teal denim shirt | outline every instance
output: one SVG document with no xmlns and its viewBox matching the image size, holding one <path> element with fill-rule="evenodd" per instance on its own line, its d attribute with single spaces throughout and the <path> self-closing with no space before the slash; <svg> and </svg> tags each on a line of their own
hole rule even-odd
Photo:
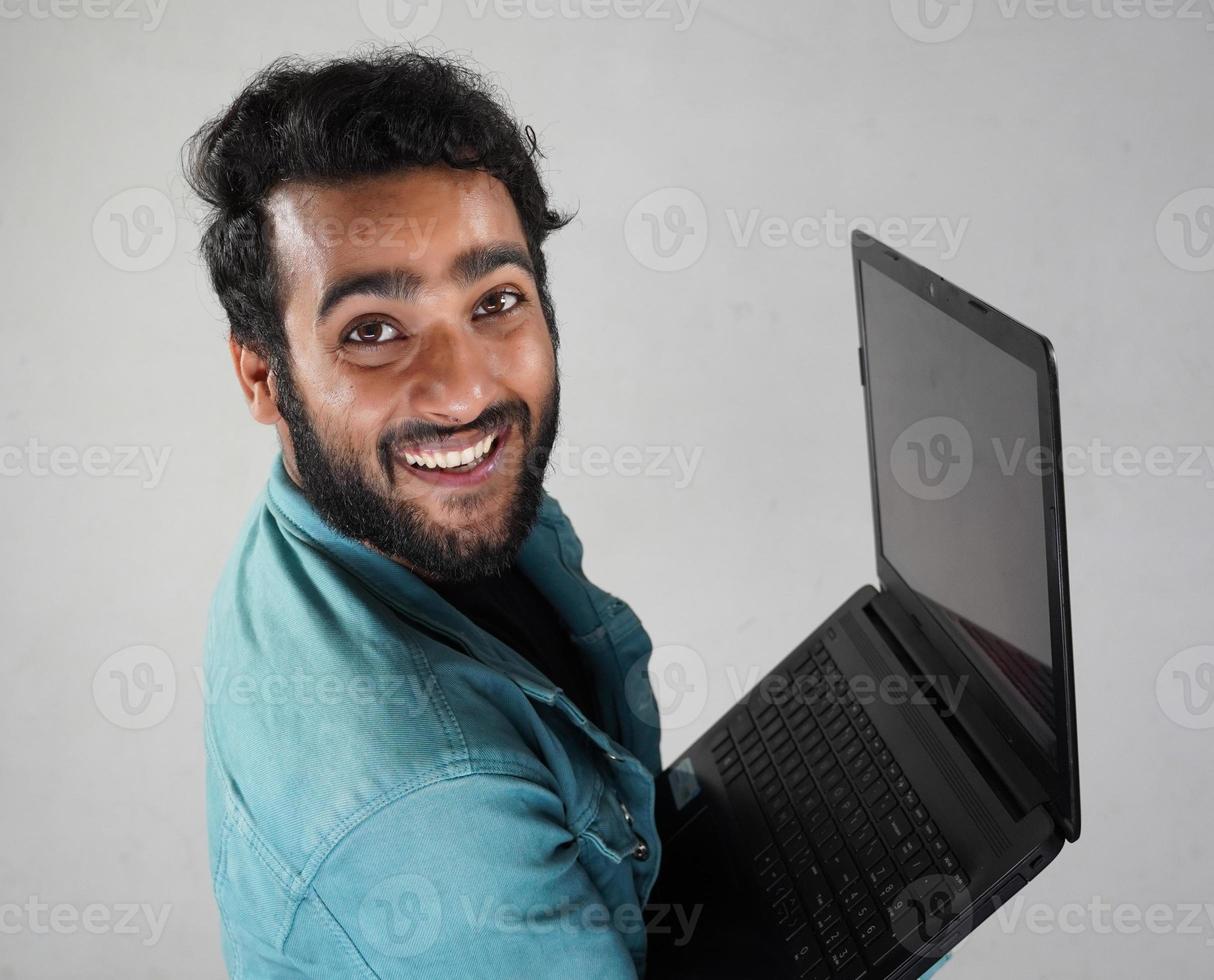
<svg viewBox="0 0 1214 980">
<path fill-rule="evenodd" d="M 224 957 L 233 978 L 630 977 L 643 974 L 646 948 L 641 912 L 657 875 L 661 851 L 654 824 L 654 778 L 659 769 L 658 717 L 646 671 L 651 642 L 630 608 L 583 577 L 581 544 L 556 500 L 546 495 L 518 565 L 552 604 L 588 663 L 604 714 L 599 729 L 524 658 L 472 623 L 410 571 L 327 527 L 290 479 L 279 459 L 224 572 L 212 604 L 205 654 L 207 814 L 212 879 L 221 919 Z"/>
</svg>

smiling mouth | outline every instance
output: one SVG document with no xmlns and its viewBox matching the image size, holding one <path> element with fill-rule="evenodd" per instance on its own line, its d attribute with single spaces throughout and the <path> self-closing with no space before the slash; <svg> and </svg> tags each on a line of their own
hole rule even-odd
<svg viewBox="0 0 1214 980">
<path fill-rule="evenodd" d="M 404 463 L 409 472 L 427 481 L 452 486 L 469 485 L 488 477 L 496 467 L 501 447 L 508 437 L 511 428 L 507 427 L 488 434 L 475 441 L 461 442 L 457 439 L 448 440 L 442 444 L 414 446 L 397 451 L 396 458 Z"/>
</svg>

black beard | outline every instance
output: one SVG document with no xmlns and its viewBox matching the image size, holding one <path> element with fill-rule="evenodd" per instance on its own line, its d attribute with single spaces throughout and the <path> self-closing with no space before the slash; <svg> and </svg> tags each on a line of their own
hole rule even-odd
<svg viewBox="0 0 1214 980">
<path fill-rule="evenodd" d="M 509 422 L 524 441 L 524 454 L 514 493 L 500 528 L 481 527 L 471 524 L 453 529 L 435 527 L 417 505 L 385 495 L 366 476 L 365 465 L 353 451 L 327 446 L 309 417 L 287 368 L 276 373 L 278 407 L 291 436 L 295 462 L 305 495 L 330 527 L 417 571 L 425 578 L 438 582 L 458 582 L 501 573 L 511 565 L 535 522 L 542 499 L 545 469 L 557 434 L 559 415 L 559 380 L 554 370 L 552 390 L 533 429 L 530 410 L 522 401 L 492 405 L 473 422 L 482 433 Z M 391 484 L 395 480 L 391 436 L 381 442 L 376 459 Z"/>
</svg>

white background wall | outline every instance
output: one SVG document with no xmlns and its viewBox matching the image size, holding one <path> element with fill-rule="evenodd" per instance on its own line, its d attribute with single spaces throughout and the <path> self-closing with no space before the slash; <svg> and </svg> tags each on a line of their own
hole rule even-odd
<svg viewBox="0 0 1214 980">
<path fill-rule="evenodd" d="M 1208 977 L 1214 924 L 1205 913 L 1184 930 L 1187 904 L 1214 902 L 1212 731 L 1214 711 L 1187 710 L 1155 679 L 1176 654 L 1214 641 L 1210 612 L 1214 448 L 1185 474 L 1133 474 L 1131 450 L 1213 446 L 1211 302 L 1214 270 L 1214 10 L 1108 0 L 955 3 L 934 33 L 908 3 L 703 3 L 681 11 L 672 1 L 447 0 L 419 8 L 407 38 L 431 28 L 431 46 L 468 54 L 489 69 L 545 143 L 554 198 L 580 217 L 551 241 L 552 284 L 563 331 L 564 441 L 576 447 L 669 446 L 700 457 L 692 479 L 561 472 L 549 483 L 584 538 L 590 575 L 634 604 L 658 645 L 689 645 L 707 664 L 702 711 L 681 713 L 663 745 L 668 761 L 736 698 L 750 668 L 756 677 L 874 572 L 851 276 L 843 237 L 799 244 L 733 230 L 757 218 L 927 219 L 933 234 L 910 254 L 1054 339 L 1061 371 L 1064 441 L 1078 452 L 1124 447 L 1118 474 L 1088 459 L 1067 482 L 1085 821 L 1083 839 L 1026 891 L 1018 921 L 982 927 L 946 970 L 959 977 Z M 280 53 L 340 53 L 390 34 L 383 1 L 259 3 L 122 0 L 5 0 L 0 21 L 1 263 L 4 275 L 0 393 L 2 527 L 0 703 L 0 902 L 23 906 L 0 919 L 0 978 L 211 978 L 223 973 L 204 842 L 199 666 L 207 597 L 275 449 L 271 434 L 248 420 L 227 362 L 224 325 L 196 257 L 192 209 L 177 170 L 180 144 L 258 68 Z M 124 714 L 105 659 L 139 644 L 164 651 L 153 679 L 165 686 L 142 716 Z M 655 271 L 635 204 L 666 187 L 645 209 L 692 202 L 680 271 Z M 73 451 L 127 446 L 169 454 L 162 475 L 70 475 Z M 94 919 L 95 936 L 70 919 L 95 903 L 116 918 L 125 902 L 170 909 L 158 942 L 140 914 L 132 936 Z M 1169 666 L 1200 680 L 1201 650 Z M 53 473 L 29 446 L 62 448 Z M 65 905 L 57 927 L 28 904 Z M 1158 935 L 1132 923 L 1155 903 Z M 1176 213 L 1198 223 L 1186 251 Z M 944 225 L 963 231 L 958 249 L 943 244 Z M 1120 930 L 1100 905 L 1125 906 Z"/>
</svg>

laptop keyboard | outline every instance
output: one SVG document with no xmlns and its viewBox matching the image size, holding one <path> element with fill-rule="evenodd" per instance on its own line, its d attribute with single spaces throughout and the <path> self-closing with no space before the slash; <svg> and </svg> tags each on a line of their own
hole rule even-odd
<svg viewBox="0 0 1214 980">
<path fill-rule="evenodd" d="M 817 645 L 792 664 L 794 685 L 782 703 L 760 703 L 739 714 L 710 746 L 725 783 L 731 807 L 743 828 L 745 846 L 754 845 L 753 864 L 795 976 L 817 980 L 857 980 L 875 969 L 921 921 L 914 901 L 939 901 L 943 889 L 949 899 L 968 887 L 969 877 L 823 645 Z"/>
</svg>

